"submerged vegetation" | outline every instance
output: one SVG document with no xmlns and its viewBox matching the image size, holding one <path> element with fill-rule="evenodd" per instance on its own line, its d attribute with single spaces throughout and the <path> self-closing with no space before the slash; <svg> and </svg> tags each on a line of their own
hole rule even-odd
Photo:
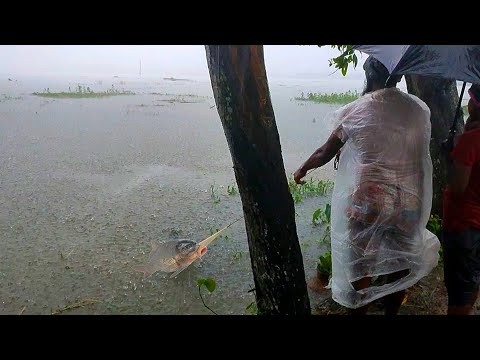
<svg viewBox="0 0 480 360">
<path fill-rule="evenodd" d="M 114 96 L 125 95 L 135 95 L 135 93 L 130 91 L 120 90 L 116 89 L 113 84 L 111 88 L 105 91 L 99 92 L 92 91 L 89 87 L 79 86 L 73 90 L 69 87 L 68 92 L 50 92 L 49 88 L 44 89 L 43 92 L 35 92 L 31 95 L 42 97 L 55 98 L 98 98 Z"/>
<path fill-rule="evenodd" d="M 184 78 L 178 78 L 171 77 L 167 78 L 163 78 L 163 80 L 172 81 L 192 81 L 192 80 Z"/>
<path fill-rule="evenodd" d="M 3 102 L 11 100 L 20 100 L 23 98 L 19 96 L 12 96 L 4 94 L 1 94 L 0 97 L 0 102 Z"/>
<path fill-rule="evenodd" d="M 153 95 L 157 95 L 161 96 L 170 97 L 167 99 L 159 99 L 155 101 L 173 103 L 201 103 L 206 101 L 206 99 L 210 98 L 207 96 L 203 96 L 192 94 L 180 94 L 162 93 L 158 93 L 154 92 L 149 94 Z"/>
<path fill-rule="evenodd" d="M 212 201 L 213 199 L 214 204 L 216 204 L 220 203 L 221 199 L 221 198 L 215 186 L 214 184 L 210 185 L 210 194 Z M 233 185 L 228 185 L 226 188 L 226 193 L 230 196 L 234 196 L 238 194 L 239 194 L 237 187 L 236 187 L 234 183 Z M 224 188 L 224 186 L 220 186 L 220 188 Z"/>
<path fill-rule="evenodd" d="M 327 250 L 323 255 L 319 256 L 317 263 L 317 271 L 324 275 L 330 278 L 332 271 L 331 248 L 331 206 L 328 202 L 325 206 L 325 209 L 320 208 L 315 211 L 312 216 L 312 224 L 315 225 L 322 223 L 326 225 L 325 230 L 325 234 L 323 238 L 320 242 L 327 245 Z"/>
<path fill-rule="evenodd" d="M 360 97 L 360 93 L 357 91 L 348 91 L 341 93 L 329 93 L 331 94 L 323 93 L 307 93 L 306 95 L 302 92 L 300 97 L 295 97 L 295 100 L 302 101 L 309 101 L 317 103 L 338 104 L 346 104 L 352 102 Z"/>
<path fill-rule="evenodd" d="M 236 185 L 228 185 L 227 188 L 227 193 L 232 196 L 236 195 L 238 192 L 235 186 Z"/>
<path fill-rule="evenodd" d="M 258 315 L 258 308 L 256 302 L 257 301 L 252 301 L 246 308 L 247 313 L 251 314 L 252 315 Z"/>
<path fill-rule="evenodd" d="M 317 264 L 317 270 L 322 274 L 329 277 L 332 275 L 332 263 L 331 252 L 329 249 L 324 255 L 319 257 Z"/>
<path fill-rule="evenodd" d="M 213 185 L 211 185 L 210 190 L 210 194 L 212 199 L 214 203 L 214 204 L 218 204 L 221 200 L 219 195 L 217 194 L 215 190 L 215 186 Z"/>
<path fill-rule="evenodd" d="M 324 195 L 333 190 L 334 183 L 330 180 L 315 180 L 311 179 L 302 185 L 297 184 L 293 179 L 289 179 L 288 185 L 292 196 L 295 203 L 301 202 L 304 198 L 312 196 L 320 196 Z"/>
</svg>

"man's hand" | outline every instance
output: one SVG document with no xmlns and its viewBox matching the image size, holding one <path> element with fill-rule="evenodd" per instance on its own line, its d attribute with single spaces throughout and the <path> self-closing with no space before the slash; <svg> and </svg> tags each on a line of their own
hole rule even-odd
<svg viewBox="0 0 480 360">
<path fill-rule="evenodd" d="M 298 184 L 305 184 L 305 181 L 301 179 L 304 178 L 306 175 L 306 171 L 301 168 L 303 167 L 300 167 L 294 174 L 294 181 Z"/>
<path fill-rule="evenodd" d="M 326 143 L 316 150 L 302 165 L 294 174 L 294 181 L 298 184 L 303 184 L 306 182 L 301 179 L 306 176 L 308 170 L 320 167 L 329 162 L 342 147 L 344 144 L 336 134 L 332 133 Z"/>
</svg>

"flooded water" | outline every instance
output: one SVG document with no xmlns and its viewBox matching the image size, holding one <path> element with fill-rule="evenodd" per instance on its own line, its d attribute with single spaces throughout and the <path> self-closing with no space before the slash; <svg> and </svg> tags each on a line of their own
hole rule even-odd
<svg viewBox="0 0 480 360">
<path fill-rule="evenodd" d="M 184 81 L 131 78 L 45 78 L 0 78 L 0 314 L 47 314 L 71 305 L 66 314 L 209 314 L 198 296 L 197 278 L 213 277 L 217 283 L 215 293 L 204 295 L 206 303 L 219 314 L 246 314 L 246 308 L 255 298 L 247 291 L 254 288 L 244 224 L 241 220 L 225 232 L 227 237 L 215 242 L 204 257 L 173 280 L 160 272 L 145 280 L 132 268 L 146 261 L 152 243 L 181 238 L 199 241 L 209 236 L 212 230 L 223 227 L 242 215 L 240 196 L 227 194 L 227 186 L 235 184 L 231 158 L 221 124 L 215 107 L 209 78 Z M 327 137 L 333 125 L 327 116 L 339 106 L 304 103 L 292 100 L 303 92 L 328 92 L 361 89 L 362 82 L 310 81 L 280 79 L 269 81 L 287 174 L 291 174 Z M 317 257 L 324 250 L 318 241 L 323 235 L 323 227 L 310 225 L 313 211 L 330 201 L 328 196 L 305 199 L 296 205 L 296 217 L 307 277 L 313 276 Z M 37 97 L 30 93 L 48 88 L 50 92 L 66 91 L 79 85 L 86 86 L 95 91 L 114 88 L 133 91 L 137 95 L 87 99 L 56 99 Z M 334 179 L 333 165 L 329 164 L 312 174 L 316 179 Z"/>
</svg>

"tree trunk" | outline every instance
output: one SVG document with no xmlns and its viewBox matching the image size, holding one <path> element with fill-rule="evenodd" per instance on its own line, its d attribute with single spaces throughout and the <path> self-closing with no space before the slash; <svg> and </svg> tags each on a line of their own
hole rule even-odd
<svg viewBox="0 0 480 360">
<path fill-rule="evenodd" d="M 426 76 L 414 75 L 405 76 L 407 85 L 408 92 L 418 97 L 426 103 L 431 111 L 431 125 L 432 132 L 430 146 L 430 150 L 433 166 L 433 189 L 432 214 L 442 216 L 442 198 L 443 190 L 446 184 L 446 164 L 441 153 L 441 144 L 447 137 L 455 115 L 456 107 L 459 101 L 459 97 L 456 85 L 456 81 Z M 457 134 L 462 133 L 464 128 L 463 113 L 461 112 L 460 117 L 457 123 Z"/>
<path fill-rule="evenodd" d="M 263 54 L 263 46 L 205 45 L 210 76 L 217 108 L 224 130 L 232 158 L 235 175 L 242 201 L 255 286 L 257 306 L 260 314 L 274 314 L 305 315 L 310 314 L 310 305 L 308 296 L 302 257 L 297 235 L 293 200 L 289 190 L 281 150 L 280 142 L 269 92 Z"/>
</svg>

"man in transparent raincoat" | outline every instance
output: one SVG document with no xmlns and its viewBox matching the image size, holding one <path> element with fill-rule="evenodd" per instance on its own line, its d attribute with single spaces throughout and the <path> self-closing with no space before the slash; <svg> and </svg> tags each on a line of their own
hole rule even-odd
<svg viewBox="0 0 480 360">
<path fill-rule="evenodd" d="M 301 183 L 308 170 L 325 165 L 341 150 L 332 201 L 331 232 L 332 246 L 332 298 L 342 305 L 352 309 L 352 314 L 365 314 L 370 303 L 376 299 L 384 298 L 385 314 L 396 314 L 404 298 L 406 289 L 428 274 L 437 264 L 440 243 L 436 237 L 425 228 L 430 214 L 432 198 L 432 165 L 429 150 L 431 130 L 429 109 L 423 101 L 396 88 L 401 78 L 390 78 L 387 87 L 388 70 L 378 61 L 371 57 L 364 64 L 367 79 L 366 88 L 362 97 L 338 110 L 335 114 L 336 122 L 334 130 L 325 144 L 314 152 L 311 156 L 294 174 L 295 182 Z"/>
</svg>

